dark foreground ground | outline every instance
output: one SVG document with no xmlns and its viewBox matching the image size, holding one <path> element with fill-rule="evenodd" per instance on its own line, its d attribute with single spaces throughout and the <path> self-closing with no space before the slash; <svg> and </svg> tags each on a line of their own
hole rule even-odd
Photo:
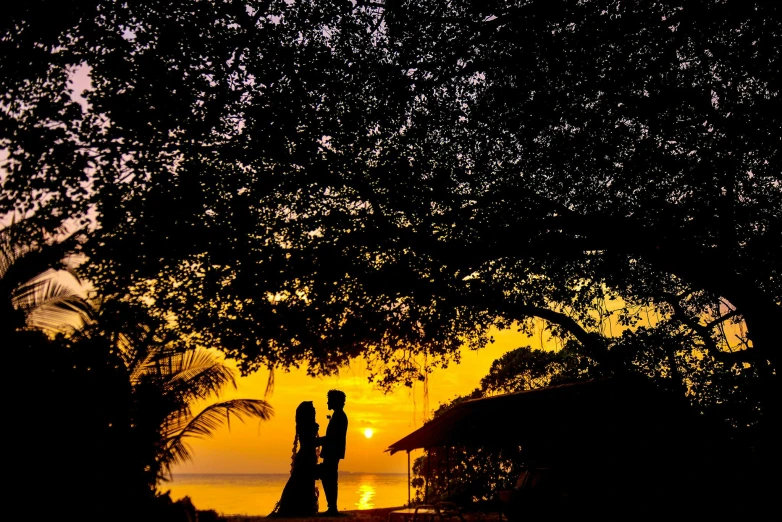
<svg viewBox="0 0 782 522">
<path fill-rule="evenodd" d="M 365 510 L 345 511 L 343 517 L 329 517 L 323 516 L 304 518 L 295 518 L 285 519 L 286 521 L 295 522 L 388 522 L 388 513 L 396 509 L 402 509 L 398 507 L 382 508 Z M 265 521 L 267 517 L 263 516 L 229 516 L 218 518 L 219 522 L 258 522 Z"/>
<path fill-rule="evenodd" d="M 297 522 L 388 522 L 389 513 L 403 507 L 393 507 L 391 508 L 381 508 L 365 510 L 345 511 L 342 517 L 330 517 L 322 516 L 306 518 L 295 518 L 285 519 L 286 521 Z M 464 518 L 465 522 L 497 522 L 498 518 L 496 514 L 488 514 L 464 513 Z M 262 516 L 229 516 L 218 518 L 218 522 L 265 522 L 266 517 Z M 403 522 L 402 517 L 394 517 L 393 522 Z"/>
</svg>

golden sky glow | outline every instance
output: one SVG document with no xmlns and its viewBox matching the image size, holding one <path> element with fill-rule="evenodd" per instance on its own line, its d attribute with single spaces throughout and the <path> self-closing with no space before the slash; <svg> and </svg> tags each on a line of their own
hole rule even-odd
<svg viewBox="0 0 782 522">
<path fill-rule="evenodd" d="M 300 401 L 310 400 L 314 402 L 321 435 L 325 434 L 327 423 L 326 393 L 331 388 L 343 389 L 347 396 L 345 411 L 349 420 L 346 455 L 339 469 L 354 472 L 407 473 L 407 458 L 403 451 L 392 456 L 383 451 L 390 445 L 422 425 L 425 404 L 421 385 L 411 388 L 401 387 L 386 395 L 370 385 L 362 361 L 357 361 L 337 376 L 328 378 L 308 377 L 303 370 L 276 371 L 274 394 L 267 399 L 275 409 L 275 415 L 270 421 L 241 423 L 235 422 L 217 431 L 213 437 L 205 439 L 189 439 L 193 461 L 174 467 L 173 473 L 289 473 L 295 430 L 294 412 Z M 460 364 L 432 373 L 429 380 L 429 413 L 455 397 L 472 391 L 487 373 L 493 361 L 511 349 L 525 345 L 541 348 L 541 336 L 531 339 L 513 331 L 495 333 L 496 342 L 477 352 L 464 350 Z M 238 380 L 238 390 L 226 390 L 221 400 L 236 398 L 263 398 L 268 372 L 260 372 Z M 366 429 L 372 429 L 373 437 L 365 436 Z"/>
</svg>

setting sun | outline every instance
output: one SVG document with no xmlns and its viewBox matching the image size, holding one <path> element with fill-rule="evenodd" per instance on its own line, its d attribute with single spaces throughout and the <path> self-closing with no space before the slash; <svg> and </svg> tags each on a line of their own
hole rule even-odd
<svg viewBox="0 0 782 522">
<path fill-rule="evenodd" d="M 374 430 L 371 428 L 365 428 L 363 432 L 365 437 L 367 438 L 371 438 L 373 434 Z"/>
</svg>

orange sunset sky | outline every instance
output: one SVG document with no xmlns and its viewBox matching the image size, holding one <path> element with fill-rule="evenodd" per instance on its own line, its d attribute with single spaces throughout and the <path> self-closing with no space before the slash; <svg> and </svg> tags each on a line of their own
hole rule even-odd
<svg viewBox="0 0 782 522">
<path fill-rule="evenodd" d="M 321 434 L 325 433 L 327 422 L 326 393 L 331 388 L 343 389 L 347 396 L 345 410 L 349 420 L 346 456 L 340 465 L 340 471 L 380 473 L 407 473 L 407 458 L 404 451 L 391 456 L 383 450 L 423 424 L 425 403 L 422 382 L 411 388 L 400 386 L 386 395 L 369 384 L 363 361 L 358 360 L 335 377 L 319 378 L 307 376 L 304 370 L 276 371 L 274 393 L 267 399 L 275 409 L 275 416 L 269 421 L 232 422 L 230 428 L 224 426 L 210 438 L 202 439 L 189 438 L 188 443 L 192 450 L 193 461 L 173 467 L 172 473 L 289 473 L 295 427 L 294 412 L 300 401 L 310 400 L 314 401 Z M 487 374 L 493 361 L 508 351 L 526 344 L 539 349 L 544 341 L 539 335 L 532 339 L 512 329 L 494 333 L 494 343 L 479 351 L 463 350 L 461 362 L 446 369 L 437 369 L 429 376 L 428 391 L 429 416 L 441 404 L 478 387 L 481 378 Z M 263 398 L 268 376 L 267 370 L 238 379 L 238 389 L 227 389 L 219 399 L 244 398 Z M 366 427 L 374 431 L 369 439 L 364 434 Z M 412 452 L 413 459 L 422 453 Z"/>
</svg>

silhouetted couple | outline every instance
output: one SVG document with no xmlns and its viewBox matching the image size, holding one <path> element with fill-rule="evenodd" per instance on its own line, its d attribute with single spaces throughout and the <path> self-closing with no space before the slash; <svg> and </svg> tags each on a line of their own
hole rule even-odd
<svg viewBox="0 0 782 522">
<path fill-rule="evenodd" d="M 330 417 L 325 436 L 318 437 L 319 426 L 316 420 L 316 412 L 311 400 L 303 402 L 296 409 L 296 434 L 294 440 L 291 475 L 283 490 L 282 494 L 270 517 L 290 517 L 313 516 L 319 513 L 318 491 L 315 481 L 320 478 L 328 507 L 323 516 L 340 516 L 337 508 L 338 486 L 338 468 L 340 459 L 344 459 L 348 421 L 344 408 L 346 396 L 341 390 L 330 390 L 327 394 L 327 408 L 334 411 Z"/>
</svg>

